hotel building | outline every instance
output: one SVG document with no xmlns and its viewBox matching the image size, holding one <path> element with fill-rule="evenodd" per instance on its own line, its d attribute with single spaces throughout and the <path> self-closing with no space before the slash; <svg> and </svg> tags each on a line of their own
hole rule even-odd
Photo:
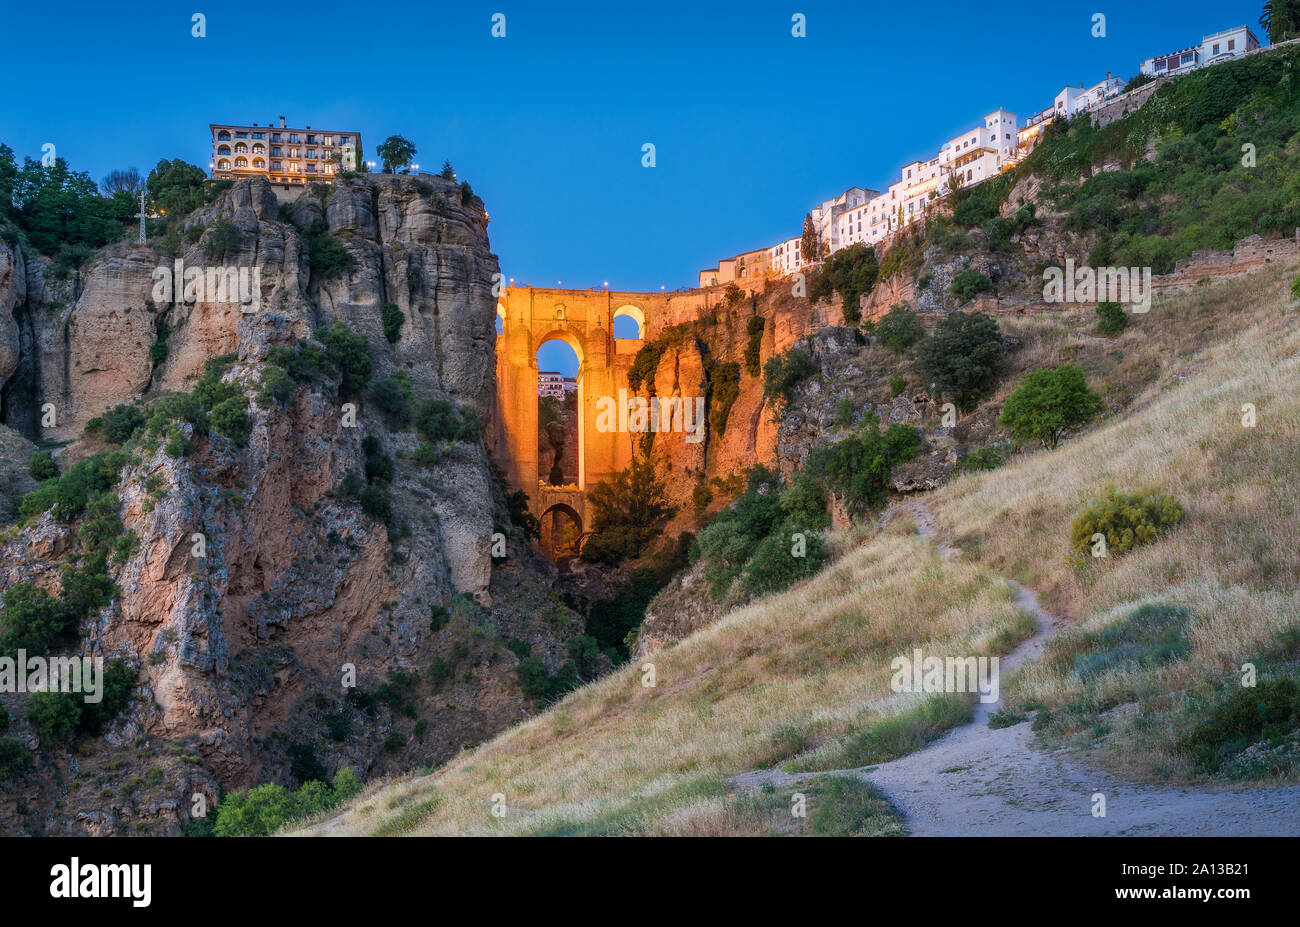
<svg viewBox="0 0 1300 927">
<path fill-rule="evenodd" d="M 213 179 L 228 179 L 247 176 L 267 176 L 273 183 L 287 186 L 332 179 L 337 172 L 356 169 L 361 150 L 361 140 L 359 132 L 289 128 L 281 116 L 277 126 L 216 124 L 210 124 L 212 155 L 210 166 Z"/>
</svg>

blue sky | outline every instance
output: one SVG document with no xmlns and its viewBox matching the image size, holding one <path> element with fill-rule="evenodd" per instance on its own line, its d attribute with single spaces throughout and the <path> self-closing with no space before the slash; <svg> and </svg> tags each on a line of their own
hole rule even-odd
<svg viewBox="0 0 1300 927">
<path fill-rule="evenodd" d="M 6 36 L 5 92 L 0 111 L 0 139 L 21 155 L 38 156 L 44 142 L 97 180 L 116 166 L 149 170 L 161 157 L 180 157 L 207 168 L 209 121 L 269 122 L 284 114 L 291 124 L 361 131 L 369 157 L 382 138 L 398 132 L 419 145 L 418 163 L 435 171 L 447 157 L 487 202 L 492 246 L 506 275 L 530 284 L 646 290 L 692 285 L 698 270 L 725 256 L 795 236 L 809 207 L 853 184 L 883 189 L 906 161 L 933 155 L 938 145 L 1001 105 L 1023 116 L 1046 107 L 1064 84 L 1095 83 L 1109 71 L 1129 78 L 1143 57 L 1197 43 L 1202 35 L 1247 22 L 1255 31 L 1261 3 L 1190 0 L 1123 4 L 1009 0 L 978 16 L 970 3 L 628 3 L 360 4 L 321 0 L 304 8 L 189 3 L 29 3 L 0 12 Z M 191 13 L 207 15 L 207 38 L 191 38 Z M 807 15 L 807 38 L 791 37 L 793 12 Z M 494 12 L 506 14 L 506 38 L 489 36 Z M 1091 36 L 1093 12 L 1106 14 L 1106 38 Z M 657 167 L 640 166 L 645 142 L 656 145 Z"/>
</svg>

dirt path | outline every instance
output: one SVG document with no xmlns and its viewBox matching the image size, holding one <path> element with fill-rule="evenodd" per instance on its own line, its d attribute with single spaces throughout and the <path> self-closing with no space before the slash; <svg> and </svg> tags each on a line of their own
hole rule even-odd
<svg viewBox="0 0 1300 927">
<path fill-rule="evenodd" d="M 1175 835 L 1202 836 L 1300 835 L 1300 786 L 1274 789 L 1200 790 L 1151 786 L 1128 782 L 1086 765 L 1063 751 L 1046 752 L 1033 746 L 1029 722 L 993 731 L 987 721 L 1001 703 L 979 704 L 971 722 L 952 731 L 920 751 L 880 765 L 838 772 L 868 781 L 885 793 L 906 815 L 911 832 L 916 836 Z M 1018 606 L 1038 618 L 1039 630 L 1000 661 L 1003 674 L 1040 655 L 1047 641 L 1065 625 L 1040 607 L 1033 593 L 1016 585 Z M 731 780 L 738 789 L 755 789 L 767 783 L 782 789 L 797 788 L 803 780 L 826 773 L 790 774 L 778 769 L 748 772 Z M 919 501 L 909 500 L 899 508 L 914 519 L 921 534 L 932 541 L 942 556 L 954 557 L 960 552 L 936 537 L 934 517 Z M 1105 795 L 1106 817 L 1092 817 L 1094 793 Z"/>
</svg>

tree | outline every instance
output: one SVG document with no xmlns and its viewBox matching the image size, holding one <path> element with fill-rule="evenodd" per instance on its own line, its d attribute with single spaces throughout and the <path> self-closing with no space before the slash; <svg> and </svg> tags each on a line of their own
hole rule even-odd
<svg viewBox="0 0 1300 927">
<path fill-rule="evenodd" d="M 27 157 L 22 169 L 11 174 L 0 162 L 0 185 L 11 186 L 12 207 L 18 222 L 26 231 L 30 242 L 35 249 L 47 255 L 76 254 L 76 264 L 88 256 L 88 249 L 98 248 L 120 237 L 123 229 L 119 205 L 99 195 L 98 187 L 85 172 L 72 172 L 62 157 L 47 165 Z"/>
<path fill-rule="evenodd" d="M 123 192 L 137 197 L 144 184 L 143 179 L 135 167 L 130 167 L 125 170 L 118 169 L 110 172 L 101 182 L 100 187 L 104 194 L 111 197 L 119 192 Z"/>
<path fill-rule="evenodd" d="M 832 291 L 840 293 L 842 301 L 843 314 L 846 324 L 855 325 L 861 318 L 861 297 L 870 293 L 878 277 L 878 266 L 874 249 L 862 242 L 858 242 L 831 255 L 810 288 L 809 296 L 815 301 L 830 297 Z"/>
<path fill-rule="evenodd" d="M 205 200 L 204 191 L 207 176 L 201 169 L 180 159 L 162 159 L 150 173 L 146 182 L 148 197 L 153 206 L 165 215 L 183 216 L 203 205 Z"/>
<path fill-rule="evenodd" d="M 822 255 L 822 245 L 817 231 L 810 214 L 806 213 L 801 240 L 801 248 L 802 260 L 806 264 L 820 260 Z"/>
<path fill-rule="evenodd" d="M 380 143 L 376 150 L 382 160 L 384 173 L 393 173 L 399 167 L 409 164 L 415 156 L 417 149 L 413 143 L 401 136 L 394 135 L 388 137 L 384 142 Z"/>
<path fill-rule="evenodd" d="M 943 393 L 952 395 L 962 410 L 969 409 L 996 377 L 1001 360 L 1001 336 L 997 322 L 988 315 L 977 312 L 968 313 L 957 311 L 939 322 L 932 337 L 922 342 L 918 352 L 920 369 L 927 380 Z"/>
<path fill-rule="evenodd" d="M 1082 369 L 1070 364 L 1063 364 L 1055 368 L 1040 368 L 1029 373 L 1005 401 L 1000 420 L 1019 440 L 1038 440 L 1047 448 L 1055 448 L 1067 431 L 1085 425 L 1106 408 L 1101 397 L 1089 388 Z"/>
<path fill-rule="evenodd" d="M 1266 0 L 1258 22 L 1262 30 L 1267 33 L 1270 43 L 1274 44 L 1300 35 L 1300 0 Z"/>
<path fill-rule="evenodd" d="M 643 459 L 622 470 L 615 471 L 591 488 L 586 499 L 592 515 L 593 536 L 583 548 L 582 556 L 585 560 L 615 564 L 641 554 L 652 540 L 661 534 L 666 523 L 678 511 L 669 503 L 665 486 L 657 478 L 651 460 Z"/>
<path fill-rule="evenodd" d="M 925 328 L 915 312 L 903 305 L 894 305 L 887 314 L 874 324 L 874 333 L 880 343 L 895 353 L 901 354 L 925 337 Z"/>
<path fill-rule="evenodd" d="M 456 174 L 449 160 L 444 160 L 444 163 L 439 175 L 442 179 L 455 180 L 456 178 Z"/>
</svg>

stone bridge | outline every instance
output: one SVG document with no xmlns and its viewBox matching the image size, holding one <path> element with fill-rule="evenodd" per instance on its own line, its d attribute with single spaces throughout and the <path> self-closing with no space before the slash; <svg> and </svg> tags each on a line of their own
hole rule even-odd
<svg viewBox="0 0 1300 927">
<path fill-rule="evenodd" d="M 640 347 L 666 327 L 697 318 L 722 297 L 721 289 L 650 293 L 508 287 L 501 289 L 496 308 L 502 325 L 496 344 L 497 403 L 490 438 L 494 462 L 503 470 L 511 486 L 529 494 L 531 512 L 543 522 L 544 546 L 556 511 L 577 522 L 578 535 L 589 530 L 585 501 L 585 490 L 614 470 L 626 467 L 632 460 L 634 434 L 602 431 L 596 428 L 596 402 L 602 397 L 618 397 L 620 389 L 628 389 L 627 374 Z M 538 478 L 538 348 L 553 339 L 567 343 L 577 355 L 578 475 L 576 486 L 550 487 Z M 614 339 L 613 320 L 626 316 L 638 323 L 638 339 Z"/>
</svg>

